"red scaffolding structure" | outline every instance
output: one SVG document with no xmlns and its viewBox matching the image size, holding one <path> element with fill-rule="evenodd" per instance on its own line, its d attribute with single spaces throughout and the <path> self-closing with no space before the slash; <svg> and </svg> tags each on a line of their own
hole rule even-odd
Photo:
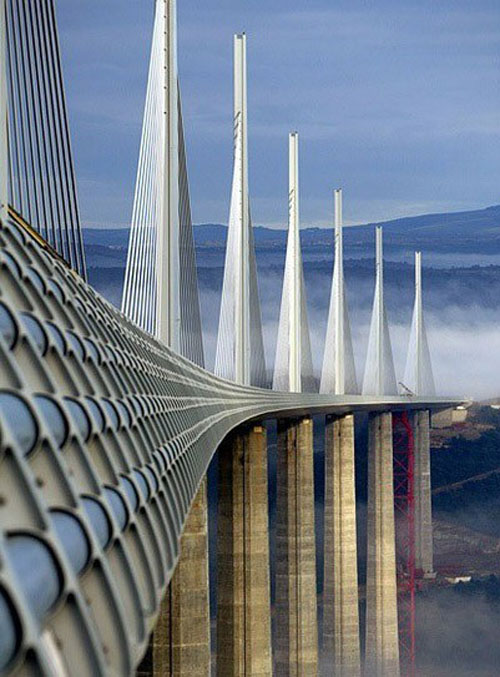
<svg viewBox="0 0 500 677">
<path fill-rule="evenodd" d="M 416 677 L 415 627 L 415 603 L 416 581 L 415 552 L 415 463 L 414 434 L 411 419 L 406 411 L 393 414 L 394 493 L 396 528 L 396 547 L 398 586 L 398 614 L 401 673 L 402 677 Z"/>
</svg>

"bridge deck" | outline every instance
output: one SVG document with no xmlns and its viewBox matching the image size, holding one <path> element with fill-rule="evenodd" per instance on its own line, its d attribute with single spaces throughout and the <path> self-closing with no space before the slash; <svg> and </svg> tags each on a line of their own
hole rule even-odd
<svg viewBox="0 0 500 677">
<path fill-rule="evenodd" d="M 216 449 L 230 431 L 244 422 L 274 417 L 408 409 L 443 409 L 459 403 L 451 398 L 370 397 L 283 393 L 241 386 L 222 380 L 180 357 L 134 325 L 14 223 L 0 223 L 0 628 L 0 670 L 16 655 L 21 663 L 31 656 L 46 672 L 48 663 L 57 659 L 59 644 L 67 657 L 76 653 L 81 657 L 80 674 L 102 674 L 111 663 L 117 674 L 129 674 L 142 655 L 162 597 L 178 558 L 178 543 L 189 508 Z"/>
</svg>

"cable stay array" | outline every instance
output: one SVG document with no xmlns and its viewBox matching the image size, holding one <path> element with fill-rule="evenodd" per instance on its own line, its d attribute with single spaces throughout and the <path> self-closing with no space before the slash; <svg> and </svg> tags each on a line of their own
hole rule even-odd
<svg viewBox="0 0 500 677">
<path fill-rule="evenodd" d="M 86 267 L 66 100 L 54 0 L 5 0 L 6 22 L 8 129 L 9 162 L 8 173 L 8 201 L 16 213 L 25 221 L 76 271 L 86 280 Z"/>
<path fill-rule="evenodd" d="M 255 249 L 249 200 L 248 175 L 247 102 L 246 35 L 235 35 L 234 48 L 234 167 L 227 244 L 215 365 L 215 375 L 247 385 L 266 386 L 267 382 L 255 253 Z"/>
<path fill-rule="evenodd" d="M 144 330 L 164 340 L 181 354 L 202 367 L 204 362 L 195 250 L 194 244 L 180 91 L 177 73 L 175 15 L 175 3 L 166 10 L 164 2 L 157 2 L 156 6 L 146 99 L 122 303 L 122 312 Z M 175 27 L 166 31 L 166 23 Z"/>
</svg>

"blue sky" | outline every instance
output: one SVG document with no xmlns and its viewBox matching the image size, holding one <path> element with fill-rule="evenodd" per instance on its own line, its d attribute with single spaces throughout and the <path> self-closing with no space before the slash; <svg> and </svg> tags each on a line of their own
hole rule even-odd
<svg viewBox="0 0 500 677">
<path fill-rule="evenodd" d="M 287 221 L 287 132 L 297 129 L 301 137 L 301 205 L 303 226 L 330 224 L 332 187 L 343 186 L 345 218 L 351 223 L 383 220 L 403 215 L 484 207 L 500 202 L 500 2 L 494 0 L 216 0 L 180 0 L 179 5 L 179 61 L 185 120 L 194 222 L 227 222 L 232 160 L 232 35 L 244 29 L 248 34 L 249 84 L 250 185 L 254 223 L 274 226 Z M 58 0 L 58 14 L 82 214 L 85 225 L 126 226 L 130 219 L 152 27 L 153 0 Z"/>
</svg>

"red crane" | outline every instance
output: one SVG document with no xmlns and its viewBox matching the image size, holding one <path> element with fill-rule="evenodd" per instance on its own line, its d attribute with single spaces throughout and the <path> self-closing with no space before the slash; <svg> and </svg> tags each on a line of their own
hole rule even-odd
<svg viewBox="0 0 500 677">
<path fill-rule="evenodd" d="M 407 411 L 393 413 L 394 496 L 396 527 L 396 550 L 398 581 L 398 616 L 401 671 L 402 677 L 416 677 L 415 624 L 415 603 L 416 581 L 415 548 L 415 457 L 413 425 Z"/>
</svg>

